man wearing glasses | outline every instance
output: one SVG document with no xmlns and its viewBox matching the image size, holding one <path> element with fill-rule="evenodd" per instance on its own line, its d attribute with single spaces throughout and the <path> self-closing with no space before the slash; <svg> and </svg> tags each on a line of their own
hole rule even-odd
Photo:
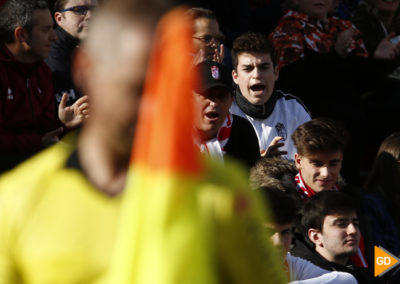
<svg viewBox="0 0 400 284">
<path fill-rule="evenodd" d="M 224 47 L 223 43 L 224 37 L 220 30 L 216 17 L 213 11 L 207 9 L 201 8 L 191 8 L 185 13 L 193 22 L 193 30 L 194 32 L 192 37 L 193 41 L 194 55 L 194 65 L 196 65 L 204 60 L 209 59 L 217 62 L 222 63 L 224 56 Z"/>
<path fill-rule="evenodd" d="M 54 3 L 54 18 L 57 25 L 56 29 L 57 39 L 53 44 L 46 62 L 52 70 L 53 76 L 53 84 L 57 103 L 63 102 L 64 103 L 72 104 L 82 96 L 74 85 L 71 78 L 71 61 L 72 55 L 75 49 L 83 39 L 87 37 L 89 23 L 92 16 L 93 11 L 98 7 L 98 0 L 56 0 Z"/>
</svg>

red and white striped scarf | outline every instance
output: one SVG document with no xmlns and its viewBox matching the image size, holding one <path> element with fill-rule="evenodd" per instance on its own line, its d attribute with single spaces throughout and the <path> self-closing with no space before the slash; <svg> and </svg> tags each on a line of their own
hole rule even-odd
<svg viewBox="0 0 400 284">
<path fill-rule="evenodd" d="M 302 200 L 306 200 L 312 196 L 315 195 L 315 191 L 305 183 L 301 175 L 301 172 L 299 172 L 295 177 L 296 187 L 297 191 L 302 199 Z M 339 188 L 336 186 L 338 185 L 334 185 L 331 190 L 339 191 Z"/>
<path fill-rule="evenodd" d="M 300 172 L 295 176 L 296 187 L 297 191 L 303 201 L 309 198 L 314 195 L 315 195 L 315 193 L 308 185 L 307 186 L 303 180 L 301 175 Z"/>
<path fill-rule="evenodd" d="M 302 200 L 306 200 L 312 196 L 316 194 L 314 190 L 309 187 L 304 181 L 302 177 L 300 171 L 295 177 L 296 186 L 297 190 Z M 368 265 L 365 259 L 365 249 L 364 240 L 362 235 L 360 232 L 360 240 L 358 249 L 356 254 L 350 257 L 352 263 L 356 266 L 368 268 Z M 331 190 L 334 190 L 339 191 L 339 187 L 335 184 Z"/>
<path fill-rule="evenodd" d="M 208 141 L 202 143 L 198 143 L 199 148 L 202 153 L 210 156 L 216 159 L 223 161 L 223 157 L 225 154 L 224 148 L 226 145 L 229 139 L 231 133 L 233 121 L 233 117 L 231 113 L 228 113 L 228 114 L 223 124 L 219 130 L 216 138 L 208 140 Z"/>
</svg>

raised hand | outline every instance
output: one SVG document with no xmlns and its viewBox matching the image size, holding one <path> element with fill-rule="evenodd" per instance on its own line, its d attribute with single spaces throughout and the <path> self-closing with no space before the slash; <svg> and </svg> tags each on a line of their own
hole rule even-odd
<svg viewBox="0 0 400 284">
<path fill-rule="evenodd" d="M 215 52 L 213 56 L 213 61 L 215 61 L 221 64 L 222 64 L 222 63 L 224 56 L 224 45 L 222 44 L 220 44 L 219 49 L 217 48 L 216 47 Z"/>
<path fill-rule="evenodd" d="M 391 60 L 396 59 L 400 54 L 400 42 L 396 43 L 394 43 L 395 33 L 391 33 L 380 42 L 376 49 L 374 53 L 374 58 L 378 59 Z"/>
<path fill-rule="evenodd" d="M 283 137 L 279 136 L 275 136 L 274 138 L 266 150 L 264 150 L 261 154 L 261 156 L 272 157 L 280 156 L 282 155 L 286 155 L 287 153 L 287 151 L 282 151 L 281 152 L 280 147 L 284 146 L 284 143 L 280 141 L 284 140 L 283 139 Z"/>
<path fill-rule="evenodd" d="M 68 94 L 64 93 L 58 108 L 58 115 L 60 120 L 63 124 L 69 128 L 74 128 L 82 124 L 82 123 L 89 115 L 89 109 L 88 96 L 84 96 L 78 99 L 74 104 L 70 106 L 66 106 L 68 98 Z"/>
<path fill-rule="evenodd" d="M 204 49 L 201 49 L 194 55 L 193 60 L 193 65 L 196 65 L 206 60 L 206 59 L 210 59 L 219 63 L 222 64 L 222 63 L 224 56 L 224 45 L 222 44 L 221 43 L 219 47 L 214 49 L 214 53 L 212 55 L 212 59 L 210 56 L 206 56 L 205 53 Z"/>
<path fill-rule="evenodd" d="M 335 50 L 336 52 L 339 56 L 344 57 L 346 56 L 348 52 L 347 51 L 350 45 L 355 32 L 354 29 L 351 28 L 344 31 L 339 34 L 335 44 Z"/>
</svg>

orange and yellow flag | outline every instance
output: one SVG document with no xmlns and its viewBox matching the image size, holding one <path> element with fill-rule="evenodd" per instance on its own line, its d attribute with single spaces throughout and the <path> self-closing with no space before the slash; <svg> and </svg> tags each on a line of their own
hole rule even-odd
<svg viewBox="0 0 400 284">
<path fill-rule="evenodd" d="M 110 276 L 110 283 L 125 284 L 129 283 L 164 284 L 187 283 L 285 283 L 285 278 L 278 255 L 263 232 L 263 224 L 266 220 L 264 210 L 259 201 L 248 188 L 246 175 L 238 166 L 228 163 L 224 165 L 204 159 L 200 156 L 193 142 L 192 133 L 193 126 L 192 89 L 196 74 L 190 72 L 192 64 L 191 51 L 191 23 L 186 21 L 182 9 L 176 9 L 164 16 L 159 25 L 149 67 L 135 138 L 127 188 L 121 215 L 121 221 Z"/>
</svg>

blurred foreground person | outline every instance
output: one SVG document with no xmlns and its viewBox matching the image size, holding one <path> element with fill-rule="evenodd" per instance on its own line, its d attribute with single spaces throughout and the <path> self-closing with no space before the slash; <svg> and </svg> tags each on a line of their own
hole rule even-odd
<svg viewBox="0 0 400 284">
<path fill-rule="evenodd" d="M 189 53 L 191 40 L 189 25 L 182 29 L 183 13 L 176 13 L 162 21 L 153 47 L 153 28 L 160 14 L 162 2 L 112 0 L 104 4 L 93 21 L 89 35 L 76 57 L 74 75 L 75 83 L 91 98 L 91 115 L 77 136 L 69 138 L 71 143 L 59 143 L 1 178 L 0 186 L 0 283 L 164 283 L 253 283 L 284 283 L 282 272 L 275 263 L 276 255 L 270 243 L 262 241 L 261 226 L 265 220 L 262 206 L 246 187 L 246 178 L 218 165 L 207 166 L 199 157 L 192 140 L 191 73 L 186 70 L 192 63 Z M 135 142 L 132 163 L 129 163 L 133 137 Z M 148 70 L 147 63 L 151 49 L 154 49 Z"/>
<path fill-rule="evenodd" d="M 110 1 L 97 20 L 93 22 L 93 31 L 88 36 L 87 40 L 80 49 L 76 59 L 75 82 L 92 100 L 91 115 L 77 137 L 73 135 L 67 139 L 69 143 L 59 143 L 2 177 L 0 184 L 1 191 L 0 204 L 0 283 L 104 283 L 107 273 L 114 241 L 114 235 L 126 176 L 138 109 L 157 13 L 158 4 L 149 8 L 136 2 Z M 50 11 L 42 10 L 50 21 L 49 29 L 52 27 Z M 53 94 L 49 100 L 54 103 Z"/>
</svg>

